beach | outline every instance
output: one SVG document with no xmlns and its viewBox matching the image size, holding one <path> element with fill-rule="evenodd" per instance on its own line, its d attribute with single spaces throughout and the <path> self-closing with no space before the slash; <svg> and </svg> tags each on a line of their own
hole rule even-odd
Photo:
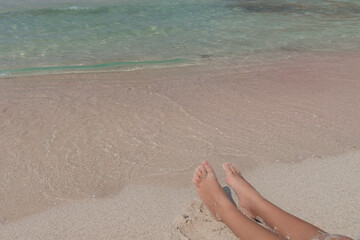
<svg viewBox="0 0 360 240">
<path fill-rule="evenodd" d="M 220 223 L 216 223 L 204 212 L 199 212 L 201 205 L 191 182 L 195 167 L 203 160 L 210 162 L 218 175 L 220 182 L 224 187 L 222 164 L 228 161 L 238 166 L 245 178 L 267 198 L 286 210 L 329 232 L 343 234 L 353 238 L 360 238 L 360 174 L 360 93 L 360 53 L 356 51 L 310 52 L 269 61 L 253 62 L 247 64 L 213 63 L 201 65 L 171 67 L 125 71 L 53 74 L 11 77 L 0 80 L 0 239 L 227 239 L 230 233 Z"/>
</svg>

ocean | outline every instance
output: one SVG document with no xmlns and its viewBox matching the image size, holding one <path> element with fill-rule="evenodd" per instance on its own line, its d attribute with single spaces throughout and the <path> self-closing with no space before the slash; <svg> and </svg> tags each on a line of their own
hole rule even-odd
<svg viewBox="0 0 360 240">
<path fill-rule="evenodd" d="M 360 48 L 360 0 L 326 0 L 320 1 L 298 0 L 127 0 L 67 0 L 63 1 L 47 0 L 0 0 L 0 75 L 4 77 L 20 74 L 32 74 L 50 72 L 135 69 L 153 66 L 161 67 L 170 65 L 203 64 L 210 61 L 229 62 L 237 62 L 247 59 L 270 58 L 307 52 L 350 51 Z"/>
</svg>

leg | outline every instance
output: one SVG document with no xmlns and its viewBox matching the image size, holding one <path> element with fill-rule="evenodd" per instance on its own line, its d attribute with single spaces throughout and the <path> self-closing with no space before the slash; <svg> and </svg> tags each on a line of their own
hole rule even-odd
<svg viewBox="0 0 360 240">
<path fill-rule="evenodd" d="M 247 216 L 252 218 L 256 216 L 260 217 L 267 225 L 273 229 L 283 238 L 295 240 L 320 239 L 332 239 L 332 237 L 339 239 L 349 239 L 349 238 L 340 236 L 330 235 L 315 226 L 300 219 L 284 211 L 261 196 L 241 175 L 238 169 L 230 164 L 224 164 L 225 176 L 226 181 L 235 191 L 239 199 L 239 203 L 244 210 L 244 212 Z"/>
<path fill-rule="evenodd" d="M 219 184 L 211 166 L 207 162 L 203 162 L 197 169 L 195 173 L 194 172 L 193 183 L 195 184 L 196 190 L 202 200 L 212 214 L 219 217 L 230 229 L 235 235 L 243 240 L 261 240 L 265 239 L 270 240 L 279 240 L 280 238 L 276 235 L 248 218 L 239 211 L 233 203 L 229 200 Z"/>
</svg>

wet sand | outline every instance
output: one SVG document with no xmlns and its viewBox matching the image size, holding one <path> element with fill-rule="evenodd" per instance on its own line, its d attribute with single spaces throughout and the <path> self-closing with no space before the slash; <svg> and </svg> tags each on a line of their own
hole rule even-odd
<svg viewBox="0 0 360 240">
<path fill-rule="evenodd" d="M 264 195 L 291 212 L 327 230 L 358 237 L 360 209 L 353 206 L 360 201 L 359 177 L 360 145 L 360 53 L 336 53 L 332 54 L 309 54 L 269 63 L 256 63 L 245 65 L 198 66 L 121 72 L 48 75 L 0 79 L 0 239 L 213 239 L 209 236 L 191 235 L 212 227 L 200 225 L 185 226 L 181 220 L 182 214 L 197 205 L 193 202 L 196 197 L 191 184 L 191 177 L 195 167 L 206 158 L 220 175 L 222 162 L 231 162 L 239 167 L 243 173 Z"/>
</svg>

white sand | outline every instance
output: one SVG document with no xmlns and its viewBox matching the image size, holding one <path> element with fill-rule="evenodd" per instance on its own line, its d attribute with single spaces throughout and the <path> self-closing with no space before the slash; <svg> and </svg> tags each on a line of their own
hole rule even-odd
<svg viewBox="0 0 360 240">
<path fill-rule="evenodd" d="M 359 180 L 360 145 L 360 54 L 355 54 L 307 55 L 274 63 L 243 66 L 209 66 L 113 73 L 53 75 L 0 79 L 0 239 L 88 239 L 187 239 L 202 239 L 225 238 L 229 232 L 222 225 L 216 225 L 204 214 L 200 214 L 191 180 L 194 169 L 203 159 L 207 159 L 222 179 L 222 162 L 231 162 L 239 166 L 246 178 L 265 196 L 283 208 L 317 225 L 325 230 L 359 238 L 360 208 L 356 206 L 360 201 Z M 192 217 L 191 221 L 183 221 L 183 213 Z"/>
<path fill-rule="evenodd" d="M 221 223 L 214 221 L 200 203 L 191 188 L 176 188 L 157 187 L 146 185 L 134 185 L 124 189 L 117 195 L 111 198 L 96 200 L 83 200 L 56 207 L 44 212 L 27 217 L 1 226 L 0 231 L 0 239 L 72 239 L 76 240 L 87 239 L 189 239 L 197 240 L 204 239 L 234 239 L 227 228 Z M 330 232 L 345 234 L 354 238 L 359 237 L 360 221 L 360 209 L 357 205 L 360 201 L 360 177 L 359 173 L 360 151 L 348 153 L 340 156 L 321 159 L 310 159 L 299 163 L 268 165 L 260 167 L 255 170 L 244 173 L 245 177 L 266 197 L 284 209 Z M 223 179 L 223 173 L 219 171 L 218 178 Z"/>
</svg>

